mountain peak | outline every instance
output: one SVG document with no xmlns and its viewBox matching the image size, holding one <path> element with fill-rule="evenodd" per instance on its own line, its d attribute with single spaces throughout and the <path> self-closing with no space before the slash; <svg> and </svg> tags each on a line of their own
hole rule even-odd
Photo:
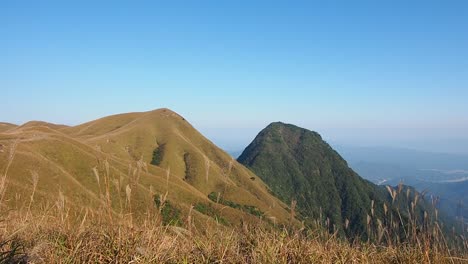
<svg viewBox="0 0 468 264">
<path fill-rule="evenodd" d="M 18 127 L 18 128 L 23 129 L 23 128 L 42 127 L 46 127 L 57 130 L 68 127 L 68 126 L 60 124 L 56 124 L 42 121 L 38 121 L 34 120 L 33 121 L 29 121 L 25 123 Z"/>
<path fill-rule="evenodd" d="M 178 119 L 185 120 L 185 118 L 181 116 L 181 115 L 174 111 L 168 108 L 159 108 L 161 109 L 156 109 L 145 113 L 150 114 L 165 117 L 174 117 Z"/>
<path fill-rule="evenodd" d="M 292 124 L 286 123 L 280 121 L 276 121 L 269 124 L 265 129 L 270 129 L 287 128 L 292 128 L 290 129 L 296 128 L 300 128 Z"/>
<path fill-rule="evenodd" d="M 265 128 L 260 132 L 255 141 L 260 141 L 266 136 L 272 137 L 273 139 L 277 140 L 281 139 L 287 142 L 295 144 L 300 143 L 301 140 L 305 138 L 314 138 L 318 141 L 322 141 L 322 138 L 319 133 L 291 124 L 278 121 L 271 123 Z"/>
<path fill-rule="evenodd" d="M 275 122 L 266 127 L 243 152 L 238 161 L 247 166 L 272 188 L 273 193 L 286 203 L 297 201 L 297 209 L 307 219 L 325 221 L 330 221 L 330 231 L 351 236 L 366 236 L 366 216 L 370 210 L 371 200 L 382 206 L 383 200 L 380 188 L 362 179 L 347 165 L 346 161 L 323 140 L 318 133 L 294 125 Z M 353 221 L 352 226 L 348 229 L 344 228 L 346 220 Z"/>
<path fill-rule="evenodd" d="M 173 114 L 177 114 L 176 112 L 168 108 L 160 108 L 156 109 L 148 111 L 148 112 L 153 113 L 160 113 Z"/>
</svg>

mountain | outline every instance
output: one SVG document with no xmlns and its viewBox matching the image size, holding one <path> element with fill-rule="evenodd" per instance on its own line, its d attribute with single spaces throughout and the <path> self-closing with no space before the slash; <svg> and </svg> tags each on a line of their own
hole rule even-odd
<svg viewBox="0 0 468 264">
<path fill-rule="evenodd" d="M 27 122 L 18 127 L 18 128 L 37 127 L 47 127 L 52 129 L 57 130 L 63 129 L 69 127 L 66 125 L 50 123 L 42 121 L 30 121 L 28 122 Z"/>
<path fill-rule="evenodd" d="M 10 123 L 0 122 L 0 132 L 2 132 L 7 131 L 16 127 L 16 125 Z"/>
<path fill-rule="evenodd" d="M 6 172 L 0 176 L 0 183 L 4 178 L 7 186 L 0 190 L 0 194 L 4 193 L 0 206 L 7 206 L 11 208 L 21 208 L 30 207 L 30 201 L 35 198 L 31 210 L 41 210 L 57 204 L 68 205 L 71 213 L 85 210 L 94 211 L 106 209 L 112 214 L 130 213 L 136 217 L 144 215 L 165 200 L 175 208 L 168 215 L 179 216 L 173 221 L 183 221 L 182 215 L 187 215 L 192 205 L 195 220 L 200 222 L 215 221 L 229 225 L 245 221 L 258 222 L 264 220 L 271 222 L 285 223 L 289 218 L 287 206 L 269 193 L 263 181 L 203 136 L 182 117 L 169 109 L 159 109 L 153 111 L 113 115 L 76 126 L 70 127 L 35 121 L 0 132 L 0 167 Z"/>
<path fill-rule="evenodd" d="M 275 195 L 285 202 L 297 201 L 297 209 L 306 221 L 318 219 L 322 222 L 327 220 L 330 231 L 336 231 L 349 237 L 359 236 L 363 238 L 368 237 L 368 215 L 372 217 L 372 221 L 384 218 L 384 202 L 390 209 L 391 199 L 389 193 L 383 188 L 363 179 L 349 167 L 346 161 L 322 139 L 319 134 L 293 125 L 277 122 L 271 124 L 261 131 L 253 141 L 244 151 L 238 159 L 238 161 L 248 167 L 268 184 Z M 407 204 L 408 200 L 401 203 Z"/>
</svg>

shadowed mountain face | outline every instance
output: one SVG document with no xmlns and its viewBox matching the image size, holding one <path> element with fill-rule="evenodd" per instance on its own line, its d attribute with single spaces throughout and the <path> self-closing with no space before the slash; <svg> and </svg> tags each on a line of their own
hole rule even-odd
<svg viewBox="0 0 468 264">
<path fill-rule="evenodd" d="M 319 219 L 330 223 L 329 227 L 331 231 L 336 230 L 349 236 L 366 236 L 367 214 L 371 215 L 371 204 L 374 203 L 376 217 L 382 217 L 383 213 L 381 209 L 388 195 L 384 190 L 358 176 L 353 170 L 349 168 L 345 160 L 324 141 L 318 133 L 306 130 L 293 125 L 278 123 L 271 124 L 258 134 L 254 141 L 249 145 L 237 160 L 248 167 L 268 184 L 275 194 L 287 204 L 296 199 L 299 212 L 305 217 L 311 219 Z M 345 228 L 347 220 L 349 221 L 349 228 Z"/>
<path fill-rule="evenodd" d="M 202 221 L 223 219 L 223 222 L 232 224 L 242 221 L 256 221 L 260 218 L 280 222 L 286 222 L 288 218 L 287 206 L 270 194 L 264 183 L 251 172 L 203 136 L 181 116 L 167 109 L 146 112 L 122 114 L 106 117 L 77 126 L 69 127 L 40 122 L 30 122 L 22 126 L 8 126 L 8 130 L 0 131 L 0 168 L 7 169 L 6 178 L 2 176 L 0 180 L 6 179 L 3 202 L 0 206 L 19 207 L 28 206 L 30 194 L 34 192 L 35 202 L 32 210 L 46 208 L 57 203 L 58 197 L 73 210 L 98 210 L 109 208 L 116 213 L 121 212 L 142 215 L 155 206 L 155 196 L 167 195 L 167 199 L 182 212 L 189 212 L 191 204 L 195 206 L 194 218 Z M 233 206 L 222 205 L 220 201 Z"/>
</svg>

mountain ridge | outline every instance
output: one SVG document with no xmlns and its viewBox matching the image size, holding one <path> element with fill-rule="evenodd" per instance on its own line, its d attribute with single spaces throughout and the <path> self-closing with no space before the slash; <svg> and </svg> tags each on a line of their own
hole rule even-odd
<svg viewBox="0 0 468 264">
<path fill-rule="evenodd" d="M 36 199 L 52 205 L 55 201 L 48 194 L 63 195 L 69 203 L 98 210 L 108 203 L 114 212 L 126 210 L 126 185 L 131 189 L 131 208 L 135 214 L 141 214 L 154 205 L 153 199 L 165 196 L 186 215 L 190 210 L 190 205 L 197 205 L 201 211 L 206 205 L 216 211 L 216 217 L 199 211 L 195 214 L 198 220 L 210 217 L 214 220 L 224 218 L 224 222 L 235 223 L 241 221 L 260 221 L 259 216 L 252 215 L 249 210 L 257 210 L 263 220 L 270 219 L 274 222 L 285 223 L 288 218 L 287 206 L 269 193 L 264 183 L 230 156 L 207 139 L 181 116 L 168 109 L 158 109 L 151 111 L 112 115 L 75 126 L 60 126 L 38 121 L 28 122 L 4 133 L 0 132 L 0 141 L 3 151 L 0 155 L 0 169 L 9 166 L 7 181 L 10 187 L 5 192 L 9 206 L 24 206 L 25 200 L 13 197 L 26 197 L 33 187 L 30 180 L 38 174 L 37 193 Z M 219 204 L 210 198 L 211 193 L 231 203 L 232 207 Z M 154 163 L 154 154 L 164 144 L 165 148 L 159 164 Z M 107 180 L 109 183 L 106 191 L 103 185 Z M 7 165 L 12 154 L 11 166 Z"/>
</svg>

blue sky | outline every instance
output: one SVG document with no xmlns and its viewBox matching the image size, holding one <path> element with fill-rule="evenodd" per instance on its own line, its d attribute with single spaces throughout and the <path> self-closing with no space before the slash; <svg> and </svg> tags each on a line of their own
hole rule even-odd
<svg viewBox="0 0 468 264">
<path fill-rule="evenodd" d="M 44 120 L 57 123 L 76 124 L 111 114 L 168 107 L 184 116 L 196 127 L 216 143 L 227 149 L 242 149 L 267 123 L 280 120 L 318 131 L 329 141 L 340 144 L 392 146 L 401 146 L 435 151 L 468 152 L 468 1 L 146 1 L 49 1 L 0 1 L 0 88 L 2 99 L 0 106 L 0 120 L 19 124 L 31 120 Z"/>
</svg>

